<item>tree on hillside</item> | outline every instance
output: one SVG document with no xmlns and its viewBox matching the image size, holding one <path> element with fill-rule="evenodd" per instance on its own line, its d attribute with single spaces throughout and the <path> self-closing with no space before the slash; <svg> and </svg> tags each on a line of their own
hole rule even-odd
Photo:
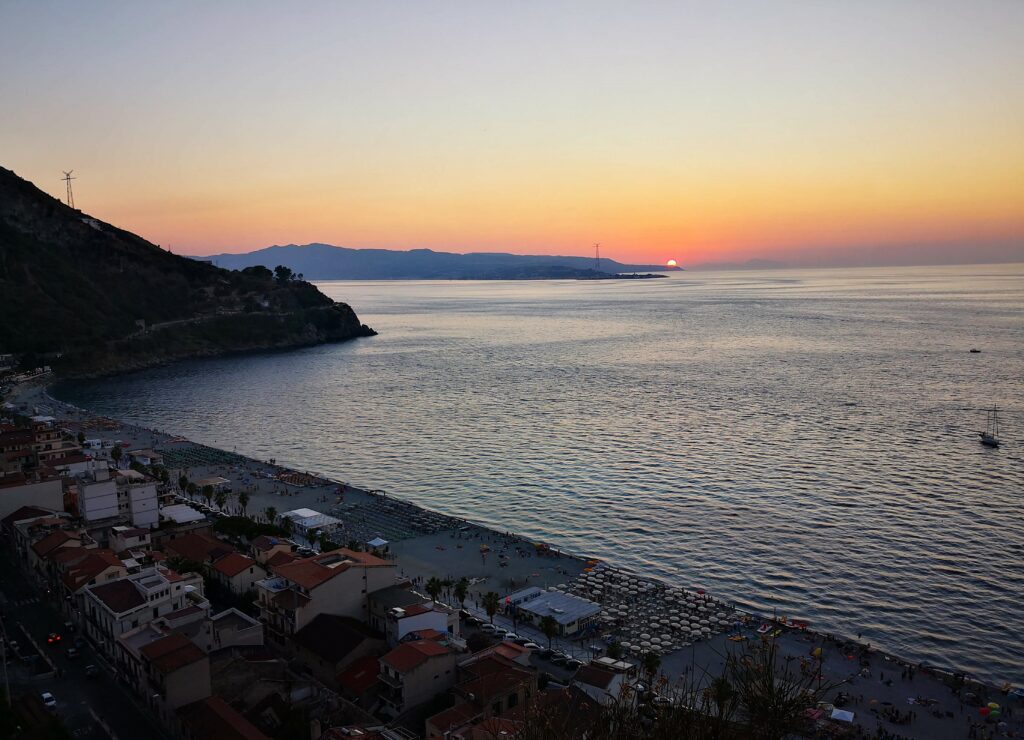
<svg viewBox="0 0 1024 740">
<path fill-rule="evenodd" d="M 274 268 L 274 275 L 278 282 L 283 284 L 288 282 L 294 277 L 293 271 L 289 268 L 283 265 L 279 265 Z"/>
<path fill-rule="evenodd" d="M 496 592 L 490 591 L 483 596 L 483 602 L 485 610 L 490 620 L 493 625 L 494 617 L 498 610 L 500 605 L 500 596 Z"/>
<path fill-rule="evenodd" d="M 238 494 L 237 498 L 240 508 L 241 506 L 242 515 L 246 517 L 246 512 L 250 497 L 248 493 L 243 491 Z"/>
<path fill-rule="evenodd" d="M 468 580 L 464 577 L 459 579 L 454 586 L 454 594 L 460 605 L 460 607 L 464 608 L 466 599 L 468 594 L 469 586 Z"/>
<path fill-rule="evenodd" d="M 427 592 L 431 597 L 435 603 L 443 588 L 443 584 L 442 581 L 435 577 L 431 577 L 425 584 L 425 588 Z"/>
<path fill-rule="evenodd" d="M 539 625 L 541 630 L 548 640 L 548 647 L 551 648 L 553 637 L 557 635 L 559 626 L 557 621 L 552 615 L 545 615 L 540 621 Z"/>
</svg>

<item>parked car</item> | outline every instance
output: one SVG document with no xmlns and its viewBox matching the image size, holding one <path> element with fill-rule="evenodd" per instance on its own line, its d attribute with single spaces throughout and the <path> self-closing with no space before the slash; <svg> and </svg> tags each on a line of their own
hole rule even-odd
<svg viewBox="0 0 1024 740">
<path fill-rule="evenodd" d="M 90 677 L 95 676 L 100 672 L 95 664 L 90 664 L 85 667 L 85 675 Z"/>
<path fill-rule="evenodd" d="M 540 658 L 545 660 L 549 660 L 553 657 L 555 653 L 552 649 L 548 648 L 543 648 L 537 653 Z"/>
<path fill-rule="evenodd" d="M 53 644 L 59 644 L 62 638 L 59 633 L 52 632 L 47 635 L 47 643 L 52 645 Z"/>
<path fill-rule="evenodd" d="M 518 636 L 512 641 L 521 646 L 526 646 L 530 642 L 529 638 L 522 637 Z"/>
<path fill-rule="evenodd" d="M 43 692 L 41 695 L 41 699 L 44 706 L 47 710 L 53 711 L 56 709 L 57 705 L 56 699 L 54 697 L 50 692 Z"/>
<path fill-rule="evenodd" d="M 65 650 L 65 654 L 68 659 L 77 659 L 80 653 L 78 649 L 74 647 L 69 647 Z"/>
<path fill-rule="evenodd" d="M 565 663 L 566 667 L 572 670 L 576 670 L 582 666 L 582 662 L 576 659 L 570 658 Z"/>
<path fill-rule="evenodd" d="M 523 643 L 523 647 L 534 651 L 541 650 L 541 646 L 533 642 L 528 641 Z"/>
<path fill-rule="evenodd" d="M 472 626 L 479 626 L 483 624 L 482 620 L 474 616 L 466 619 L 466 624 Z"/>
<path fill-rule="evenodd" d="M 520 638 L 516 633 L 510 631 L 506 631 L 502 637 L 505 640 L 514 642 Z"/>
<path fill-rule="evenodd" d="M 568 662 L 569 658 L 563 654 L 559 653 L 555 653 L 550 657 L 550 662 L 554 663 L 555 665 L 566 666 Z"/>
<path fill-rule="evenodd" d="M 492 634 L 497 632 L 498 628 L 494 625 L 488 622 L 485 622 L 480 626 L 480 630 L 483 632 Z"/>
</svg>

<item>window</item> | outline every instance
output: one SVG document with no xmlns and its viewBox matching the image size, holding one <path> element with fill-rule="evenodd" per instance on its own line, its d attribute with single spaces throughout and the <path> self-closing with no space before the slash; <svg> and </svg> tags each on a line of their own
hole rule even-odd
<svg viewBox="0 0 1024 740">
<path fill-rule="evenodd" d="M 507 708 L 510 709 L 514 707 L 518 704 L 518 695 L 514 693 L 508 697 L 507 704 Z"/>
</svg>

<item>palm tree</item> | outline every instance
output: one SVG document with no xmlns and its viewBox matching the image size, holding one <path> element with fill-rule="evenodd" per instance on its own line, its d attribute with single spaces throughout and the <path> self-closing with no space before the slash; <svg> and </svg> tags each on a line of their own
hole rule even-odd
<svg viewBox="0 0 1024 740">
<path fill-rule="evenodd" d="M 557 620 L 552 615 L 545 615 L 540 621 L 539 625 L 541 630 L 548 640 L 548 647 L 551 648 L 553 637 L 557 635 L 559 627 Z"/>
<path fill-rule="evenodd" d="M 218 491 L 215 496 L 215 499 L 218 509 L 223 510 L 226 503 L 227 497 L 223 491 Z"/>
<path fill-rule="evenodd" d="M 197 485 L 193 482 L 188 482 L 186 486 L 186 490 L 190 498 L 190 499 L 194 499 L 198 489 Z"/>
<path fill-rule="evenodd" d="M 450 596 L 450 591 L 454 583 L 453 579 L 450 577 L 446 577 L 442 580 L 442 584 L 446 596 Z"/>
<path fill-rule="evenodd" d="M 465 601 L 468 594 L 469 584 L 467 579 L 464 577 L 454 584 L 454 592 L 455 598 L 459 601 L 461 609 L 465 607 Z"/>
<path fill-rule="evenodd" d="M 178 486 L 180 491 L 185 492 L 188 488 L 189 484 L 189 480 L 187 475 L 183 474 L 178 478 Z"/>
<path fill-rule="evenodd" d="M 117 467 L 123 456 L 123 452 L 122 449 L 119 445 L 115 445 L 112 449 L 110 453 L 110 457 L 114 462 Z"/>
<path fill-rule="evenodd" d="M 500 605 L 500 596 L 496 592 L 490 591 L 484 595 L 483 600 L 484 608 L 490 620 L 493 625 L 494 617 L 498 610 Z"/>
<path fill-rule="evenodd" d="M 432 577 L 425 583 L 425 588 L 427 592 L 431 597 L 435 603 L 443 588 L 443 582 L 436 577 Z"/>
<path fill-rule="evenodd" d="M 83 431 L 79 431 L 77 435 L 77 441 L 80 446 L 84 444 L 86 440 L 86 436 Z"/>
<path fill-rule="evenodd" d="M 650 651 L 645 653 L 644 654 L 642 660 L 645 673 L 648 675 L 650 681 L 653 681 L 654 677 L 657 673 L 661 664 L 661 659 L 657 652 Z"/>
<path fill-rule="evenodd" d="M 281 525 L 285 532 L 286 536 L 290 536 L 293 532 L 294 528 L 294 523 L 292 519 L 288 517 L 283 517 L 281 523 Z"/>
<path fill-rule="evenodd" d="M 607 656 L 616 660 L 620 659 L 623 653 L 621 644 L 617 642 L 612 642 L 614 643 L 609 644 L 607 651 Z"/>
<path fill-rule="evenodd" d="M 213 498 L 214 494 L 214 490 L 212 485 L 204 485 L 201 490 L 201 493 L 207 503 L 207 506 L 209 506 Z"/>
<path fill-rule="evenodd" d="M 277 514 L 276 508 L 272 506 L 268 506 L 264 511 L 267 521 L 272 524 L 275 522 Z"/>
<path fill-rule="evenodd" d="M 242 511 L 242 515 L 246 517 L 246 511 L 250 498 L 248 492 L 243 491 L 239 493 L 237 499 Z"/>
</svg>

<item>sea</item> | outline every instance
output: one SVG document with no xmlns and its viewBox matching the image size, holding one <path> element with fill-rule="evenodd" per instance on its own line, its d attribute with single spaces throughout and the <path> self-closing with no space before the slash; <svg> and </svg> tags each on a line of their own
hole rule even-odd
<svg viewBox="0 0 1024 740">
<path fill-rule="evenodd" d="M 318 285 L 330 297 L 349 303 L 380 336 L 313 348 L 191 361 L 111 378 L 59 386 L 57 396 L 91 410 L 373 489 L 691 588 L 703 588 L 746 609 L 809 620 L 815 629 L 860 638 L 916 662 L 963 670 L 992 681 L 1024 681 L 1024 265 L 675 273 L 664 279 L 615 281 L 520 281 L 323 282 Z M 978 435 L 994 405 L 1001 421 L 1001 448 L 983 448 Z"/>
</svg>

